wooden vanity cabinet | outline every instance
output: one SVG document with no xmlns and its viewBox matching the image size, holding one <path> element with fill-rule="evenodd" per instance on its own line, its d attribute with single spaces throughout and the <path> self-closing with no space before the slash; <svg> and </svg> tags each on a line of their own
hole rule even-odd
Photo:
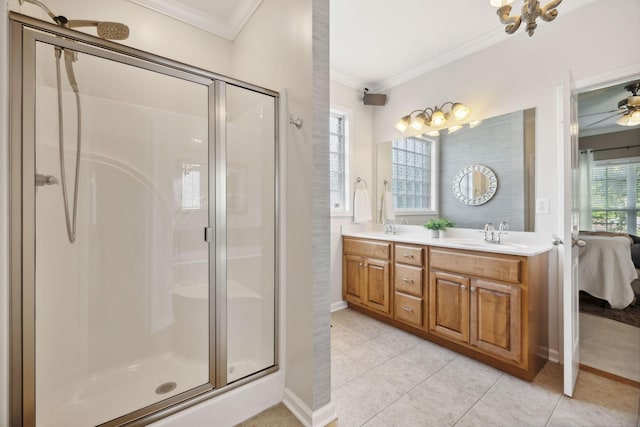
<svg viewBox="0 0 640 427">
<path fill-rule="evenodd" d="M 425 271 L 427 250 L 424 246 L 395 243 L 394 248 L 394 274 L 393 285 L 394 293 L 394 304 L 393 317 L 397 320 L 413 327 L 426 330 L 426 306 Z"/>
<path fill-rule="evenodd" d="M 531 256 L 510 255 L 487 252 L 344 237 L 343 274 L 343 297 L 352 307 L 393 325 L 527 380 L 532 380 L 548 358 L 548 334 L 547 253 Z"/>
<path fill-rule="evenodd" d="M 526 379 L 531 380 L 547 359 L 547 294 L 546 290 L 547 254 L 529 257 L 430 247 L 429 312 L 429 333 L 498 361 L 507 362 L 497 366 Z"/>
<path fill-rule="evenodd" d="M 373 241 L 360 239 L 344 238 L 343 243 L 344 248 L 343 265 L 343 299 L 348 302 L 374 310 L 385 315 L 390 315 L 391 302 L 390 298 L 391 266 L 392 244 L 387 242 Z"/>
</svg>

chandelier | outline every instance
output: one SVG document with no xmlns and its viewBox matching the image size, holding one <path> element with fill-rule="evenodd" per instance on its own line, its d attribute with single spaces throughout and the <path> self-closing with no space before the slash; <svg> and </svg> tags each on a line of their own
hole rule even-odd
<svg viewBox="0 0 640 427">
<path fill-rule="evenodd" d="M 531 37 L 537 27 L 536 20 L 539 16 L 543 20 L 549 22 L 555 19 L 558 14 L 557 7 L 563 0 L 553 0 L 541 8 L 539 0 L 525 0 L 521 10 L 521 16 L 511 16 L 510 14 L 512 9 L 511 4 L 515 0 L 490 0 L 491 5 L 498 8 L 497 14 L 502 24 L 506 25 L 505 32 L 511 35 L 518 30 L 522 22 L 526 22 L 526 30 Z"/>
<path fill-rule="evenodd" d="M 395 126 L 399 131 L 403 132 L 410 127 L 416 131 L 420 131 L 427 127 L 435 129 L 434 133 L 437 134 L 438 130 L 446 126 L 451 117 L 456 121 L 461 121 L 467 118 L 471 111 L 468 107 L 461 103 L 457 102 L 447 102 L 438 107 L 438 106 L 415 110 L 404 116 L 400 120 Z M 451 127 L 456 130 L 462 128 L 459 124 Z M 450 109 L 446 109 L 447 105 Z"/>
</svg>

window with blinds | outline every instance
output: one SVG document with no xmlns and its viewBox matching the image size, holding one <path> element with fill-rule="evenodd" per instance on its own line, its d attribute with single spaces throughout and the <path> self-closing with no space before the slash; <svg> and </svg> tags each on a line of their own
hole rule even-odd
<svg viewBox="0 0 640 427">
<path fill-rule="evenodd" d="M 400 210 L 432 210 L 432 168 L 433 142 L 421 138 L 410 137 L 392 141 L 392 189 L 394 208 Z"/>
<path fill-rule="evenodd" d="M 330 177 L 330 202 L 332 211 L 348 211 L 347 196 L 347 153 L 346 116 L 332 112 L 330 115 L 330 129 L 329 133 L 330 141 L 329 147 L 330 165 L 329 175 Z"/>
<path fill-rule="evenodd" d="M 593 167 L 591 188 L 592 224 L 593 230 L 602 231 L 622 232 L 637 234 L 639 220 L 638 215 L 638 206 L 640 206 L 640 162 L 616 164 L 595 162 Z"/>
</svg>

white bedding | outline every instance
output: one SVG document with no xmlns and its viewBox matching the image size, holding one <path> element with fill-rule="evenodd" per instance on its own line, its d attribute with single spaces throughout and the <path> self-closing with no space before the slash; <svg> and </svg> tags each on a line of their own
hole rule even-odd
<svg viewBox="0 0 640 427">
<path fill-rule="evenodd" d="M 580 248 L 579 261 L 579 289 L 585 291 L 595 297 L 606 300 L 613 308 L 622 309 L 626 307 L 633 301 L 634 294 L 630 283 L 639 276 L 631 259 L 630 240 L 625 236 L 602 236 L 580 235 L 580 238 L 586 242 L 586 246 Z"/>
</svg>

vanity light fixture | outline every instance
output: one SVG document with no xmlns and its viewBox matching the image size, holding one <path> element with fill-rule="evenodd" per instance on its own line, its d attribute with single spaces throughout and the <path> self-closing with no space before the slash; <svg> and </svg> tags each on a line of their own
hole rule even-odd
<svg viewBox="0 0 640 427">
<path fill-rule="evenodd" d="M 400 120 L 395 126 L 399 131 L 404 132 L 410 127 L 415 130 L 419 131 L 427 127 L 437 130 L 443 128 L 451 118 L 455 121 L 461 121 L 465 119 L 469 116 L 471 110 L 464 104 L 457 102 L 446 102 L 439 107 L 435 106 L 434 108 L 428 107 L 422 110 L 415 110 L 404 116 Z M 448 106 L 448 110 L 444 108 Z"/>
<path fill-rule="evenodd" d="M 490 0 L 491 6 L 498 8 L 497 13 L 502 24 L 506 25 L 505 32 L 509 34 L 514 34 L 518 29 L 523 21 L 526 23 L 526 30 L 531 38 L 537 26 L 536 21 L 538 17 L 547 22 L 553 21 L 558 14 L 557 7 L 563 0 L 553 0 L 541 7 L 539 0 L 524 0 L 520 16 L 511 16 L 511 12 L 512 8 L 511 4 L 515 0 Z"/>
</svg>

